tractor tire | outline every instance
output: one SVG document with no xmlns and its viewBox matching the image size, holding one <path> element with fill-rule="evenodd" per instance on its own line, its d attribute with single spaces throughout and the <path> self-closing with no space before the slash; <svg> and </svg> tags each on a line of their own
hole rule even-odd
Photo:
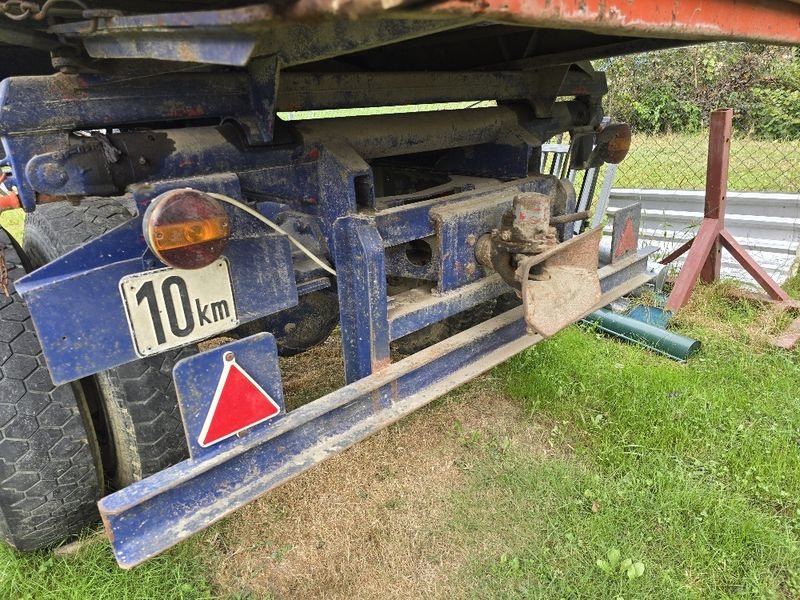
<svg viewBox="0 0 800 600">
<path fill-rule="evenodd" d="M 103 475 L 95 433 L 79 385 L 53 385 L 27 307 L 15 289 L 15 282 L 26 272 L 27 262 L 21 249 L 5 230 L 0 228 L 0 242 L 7 280 L 3 277 L 6 289 L 0 289 L 0 538 L 18 550 L 31 551 L 62 541 L 97 519 L 96 501 L 103 493 Z"/>
<path fill-rule="evenodd" d="M 188 453 L 172 377 L 172 368 L 177 361 L 196 352 L 196 347 L 190 346 L 132 362 L 105 371 L 83 381 L 89 398 L 95 398 L 107 429 L 107 451 L 104 455 L 108 464 L 109 484 L 118 489 L 157 472 L 186 458 Z M 86 199 L 78 206 L 61 203 L 41 205 L 25 219 L 24 247 L 34 266 L 40 266 L 99 236 L 136 215 L 136 206 L 109 199 Z"/>
</svg>

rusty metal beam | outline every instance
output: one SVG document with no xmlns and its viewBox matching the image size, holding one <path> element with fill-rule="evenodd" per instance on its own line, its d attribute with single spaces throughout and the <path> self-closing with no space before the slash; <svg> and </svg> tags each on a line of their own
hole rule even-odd
<svg viewBox="0 0 800 600">
<path fill-rule="evenodd" d="M 692 246 L 696 238 L 691 238 L 675 250 L 659 261 L 663 265 L 669 264 L 681 256 L 689 250 Z"/>
<path fill-rule="evenodd" d="M 710 117 L 710 131 L 709 136 L 704 217 L 715 221 L 717 231 L 721 233 L 724 229 L 724 219 L 726 207 L 726 200 L 733 110 L 728 109 L 713 111 Z M 717 236 L 701 270 L 700 277 L 704 283 L 710 283 L 719 279 L 721 268 L 721 258 L 722 244 L 720 236 Z"/>
<path fill-rule="evenodd" d="M 789 301 L 790 297 L 747 252 L 725 228 L 720 233 L 720 239 L 721 243 L 725 248 L 756 281 L 767 293 L 772 299 L 782 301 Z"/>
<path fill-rule="evenodd" d="M 704 219 L 699 231 L 695 238 L 688 256 L 674 285 L 665 307 L 669 311 L 675 312 L 684 306 L 688 301 L 695 284 L 708 255 L 712 250 L 719 236 L 719 232 L 716 221 L 711 219 Z"/>
<path fill-rule="evenodd" d="M 746 251 L 724 227 L 732 118 L 732 109 L 716 110 L 711 114 L 704 218 L 697 235 L 664 259 L 661 264 L 669 263 L 689 249 L 689 253 L 665 306 L 667 310 L 675 312 L 687 303 L 698 277 L 707 284 L 720 279 L 721 251 L 723 246 L 774 300 L 789 301 L 789 296 Z"/>
<path fill-rule="evenodd" d="M 548 56 L 523 59 L 525 66 L 563 64 L 583 58 L 624 54 L 639 48 L 650 49 L 673 40 L 696 41 L 737 40 L 795 45 L 800 43 L 800 3 L 783 0 L 675 0 L 669 3 L 649 0 L 609 3 L 605 0 L 443 0 L 419 6 L 412 0 L 399 0 L 388 11 L 379 0 L 301 0 L 287 13 L 279 16 L 269 4 L 224 10 L 150 15 L 130 15 L 53 25 L 47 32 L 70 38 L 81 38 L 89 55 L 95 58 L 145 58 L 243 66 L 253 56 L 277 55 L 282 66 L 298 65 L 453 30 L 491 23 L 511 23 L 538 28 L 586 31 L 599 34 L 630 37 L 630 41 L 621 41 L 591 49 L 577 49 Z M 308 18 L 336 14 L 350 17 L 338 19 Z M 635 38 L 656 38 L 642 41 Z"/>
<path fill-rule="evenodd" d="M 342 107 L 352 108 L 373 106 L 447 102 L 463 100 L 539 100 L 552 101 L 556 96 L 603 95 L 608 91 L 604 73 L 586 73 L 560 66 L 533 72 L 375 72 L 311 73 L 290 71 L 281 73 L 277 104 L 280 111 L 307 110 Z"/>
</svg>

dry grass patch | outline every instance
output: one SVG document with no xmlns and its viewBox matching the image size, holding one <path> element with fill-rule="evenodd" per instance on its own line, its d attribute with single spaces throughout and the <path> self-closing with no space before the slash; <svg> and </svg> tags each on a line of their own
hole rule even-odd
<svg viewBox="0 0 800 600">
<path fill-rule="evenodd" d="M 457 595 L 452 576 L 468 559 L 486 549 L 466 547 L 448 528 L 451 494 L 465 487 L 476 456 L 474 445 L 495 440 L 514 449 L 543 457 L 554 451 L 547 442 L 549 429 L 528 421 L 519 406 L 497 391 L 500 383 L 488 376 L 450 395 L 306 473 L 244 509 L 206 536 L 206 541 L 216 549 L 209 563 L 214 585 L 223 596 L 263 598 L 367 598 L 450 597 Z M 295 403 L 310 390 L 330 391 L 338 382 L 330 362 L 338 353 L 338 340 L 332 340 L 318 349 L 284 362 L 287 394 Z"/>
<path fill-rule="evenodd" d="M 344 386 L 344 379 L 341 342 L 338 331 L 324 342 L 311 350 L 294 356 L 280 359 L 280 367 L 287 412 L 291 410 Z"/>
<path fill-rule="evenodd" d="M 697 285 L 693 292 L 691 302 L 677 313 L 672 326 L 688 332 L 701 330 L 715 334 L 716 336 L 763 349 L 769 347 L 774 336 L 783 332 L 796 315 L 777 306 L 759 303 L 736 296 L 736 291 L 741 289 L 738 282 L 723 281 L 709 285 Z"/>
</svg>

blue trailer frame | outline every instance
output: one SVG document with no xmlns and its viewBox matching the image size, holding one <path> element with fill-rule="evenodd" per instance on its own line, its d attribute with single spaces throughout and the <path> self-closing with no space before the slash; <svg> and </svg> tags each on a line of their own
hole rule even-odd
<svg viewBox="0 0 800 600">
<path fill-rule="evenodd" d="M 70 382 L 139 358 L 119 291 L 120 279 L 165 268 L 142 234 L 147 206 L 164 192 L 188 188 L 243 203 L 285 232 L 277 233 L 252 216 L 226 204 L 232 233 L 225 250 L 239 325 L 270 317 L 274 334 L 299 315 L 291 311 L 306 293 L 336 290 L 347 386 L 206 448 L 197 439 L 227 355 L 234 352 L 255 382 L 282 407 L 282 389 L 273 334 L 260 332 L 178 362 L 173 373 L 191 458 L 101 499 L 98 505 L 119 564 L 129 568 L 164 550 L 307 469 L 543 339 L 525 319 L 523 307 L 509 308 L 399 361 L 392 361 L 391 343 L 502 297 L 519 297 L 535 279 L 515 272 L 516 260 L 542 251 L 535 244 L 544 243 L 550 254 L 577 247 L 574 222 L 583 220 L 570 182 L 539 172 L 542 144 L 557 133 L 572 133 L 572 167 L 593 166 L 592 143 L 601 125 L 605 77 L 586 63 L 568 62 L 533 71 L 439 72 L 434 74 L 389 72 L 331 74 L 286 70 L 276 57 L 250 59 L 249 48 L 232 42 L 223 55 L 193 36 L 180 41 L 207 63 L 247 65 L 247 69 L 141 75 L 120 72 L 9 78 L 0 83 L 0 136 L 6 154 L 3 165 L 25 211 L 47 202 L 104 197 L 137 204 L 139 216 L 26 276 L 16 284 L 31 312 L 54 382 Z M 646 258 L 652 249 L 625 248 L 610 264 L 599 264 L 583 275 L 600 289 L 593 302 L 569 314 L 563 326 L 650 281 Z M 281 120 L 276 114 L 285 108 L 348 108 L 397 103 L 432 103 L 481 99 L 489 88 L 497 106 L 295 121 Z M 521 231 L 515 212 L 525 202 L 546 203 L 542 238 L 512 238 Z M 386 24 L 363 44 L 402 39 L 450 24 L 435 23 L 412 34 L 408 24 Z M 123 35 L 118 45 L 103 37 L 103 51 L 122 57 L 133 51 Z M 150 50 L 172 52 L 176 44 L 160 39 Z M 429 253 L 425 261 L 411 260 L 410 249 L 422 247 Z M 295 247 L 297 242 L 319 259 L 315 263 Z M 403 280 L 405 288 L 391 292 L 388 281 Z M 481 242 L 493 248 L 492 258 L 480 254 Z"/>
</svg>

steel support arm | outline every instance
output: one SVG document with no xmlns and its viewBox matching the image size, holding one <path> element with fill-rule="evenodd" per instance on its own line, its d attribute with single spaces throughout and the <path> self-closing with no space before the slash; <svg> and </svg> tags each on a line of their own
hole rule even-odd
<svg viewBox="0 0 800 600">
<path fill-rule="evenodd" d="M 178 543 L 295 476 L 385 427 L 466 381 L 488 370 L 541 340 L 540 336 L 527 333 L 520 307 L 463 332 L 295 410 L 266 430 L 246 437 L 235 447 L 208 454 L 206 459 L 185 461 L 102 499 L 99 508 L 118 561 L 122 567 L 132 567 Z M 647 282 L 652 276 L 646 273 L 634 276 L 603 295 L 596 309 Z"/>
</svg>

